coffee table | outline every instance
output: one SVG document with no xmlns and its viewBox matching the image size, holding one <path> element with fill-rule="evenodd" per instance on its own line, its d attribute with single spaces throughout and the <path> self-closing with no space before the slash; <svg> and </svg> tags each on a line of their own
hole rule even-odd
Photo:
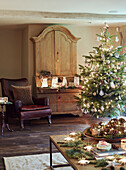
<svg viewBox="0 0 126 170">
<path fill-rule="evenodd" d="M 80 165 L 78 164 L 78 160 L 76 159 L 72 159 L 68 157 L 65 153 L 65 148 L 67 147 L 60 147 L 60 144 L 57 144 L 57 142 L 64 141 L 64 138 L 68 137 L 68 135 L 52 135 L 54 136 L 50 136 L 50 166 L 51 170 L 54 170 L 54 168 L 59 167 L 71 166 L 74 170 L 101 170 L 102 168 L 100 167 L 96 168 L 92 165 L 91 164 L 84 166 L 85 165 Z M 54 165 L 52 163 L 52 143 L 64 157 L 68 162 L 68 164 Z M 68 146 L 67 149 L 69 149 Z"/>
</svg>

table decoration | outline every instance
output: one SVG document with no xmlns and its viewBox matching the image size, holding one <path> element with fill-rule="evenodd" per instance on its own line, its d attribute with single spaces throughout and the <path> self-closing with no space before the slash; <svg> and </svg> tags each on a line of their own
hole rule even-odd
<svg viewBox="0 0 126 170">
<path fill-rule="evenodd" d="M 91 162 L 90 161 L 83 159 L 82 159 L 78 161 L 78 164 L 83 165 L 87 165 Z"/>
<path fill-rule="evenodd" d="M 89 128 L 85 129 L 83 133 L 85 136 L 94 140 L 104 140 L 110 142 L 120 142 L 122 138 L 123 139 L 126 138 L 126 123 L 125 119 L 121 118 L 119 119 L 113 118 L 115 119 L 111 119 L 108 123 L 104 124 L 105 123 L 101 122 L 97 124 L 91 124 Z"/>
<path fill-rule="evenodd" d="M 67 137 L 63 139 L 66 141 L 75 141 L 75 139 L 70 137 Z"/>
<path fill-rule="evenodd" d="M 120 166 L 125 164 L 126 158 L 126 150 L 122 149 L 118 144 L 111 143 L 104 141 L 97 141 L 94 143 L 95 142 L 91 140 L 87 140 L 87 138 L 84 138 L 84 136 L 83 132 L 74 132 L 76 133 L 71 132 L 71 133 L 64 138 L 63 141 L 58 141 L 57 144 L 59 144 L 60 147 L 65 147 L 65 154 L 71 159 L 76 159 L 78 160 L 77 163 L 83 166 L 90 164 L 94 164 L 94 167 L 104 167 L 106 168 Z M 107 146 L 107 149 L 105 148 L 100 149 L 102 148 L 96 147 L 99 145 L 97 144 L 102 144 L 105 146 Z M 69 135 L 72 133 L 72 135 L 76 134 L 76 136 L 74 138 Z M 64 140 L 66 138 L 69 140 Z M 102 125 L 104 126 L 103 123 Z M 70 140 L 73 139 L 75 140 Z M 109 150 L 108 148 L 109 145 Z"/>
<path fill-rule="evenodd" d="M 72 132 L 68 135 L 71 137 L 73 137 L 77 136 L 77 133 L 76 132 Z"/>
<path fill-rule="evenodd" d="M 87 151 L 91 151 L 92 148 L 93 147 L 89 145 L 83 148 L 87 150 Z"/>
<path fill-rule="evenodd" d="M 115 159 L 112 161 L 107 161 L 108 165 L 107 164 L 106 168 L 111 167 L 113 167 L 121 165 L 120 163 L 117 163 Z"/>
<path fill-rule="evenodd" d="M 122 164 L 126 164 L 126 158 L 123 158 L 118 161 Z"/>
<path fill-rule="evenodd" d="M 97 145 L 97 148 L 102 150 L 106 150 L 109 151 L 112 147 L 113 146 L 109 143 L 105 141 L 99 141 Z"/>
</svg>

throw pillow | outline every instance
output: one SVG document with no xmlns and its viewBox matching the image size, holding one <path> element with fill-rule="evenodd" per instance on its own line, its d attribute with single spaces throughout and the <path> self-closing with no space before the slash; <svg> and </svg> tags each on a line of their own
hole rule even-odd
<svg viewBox="0 0 126 170">
<path fill-rule="evenodd" d="M 31 86 L 16 86 L 12 85 L 12 89 L 14 97 L 14 100 L 21 100 L 23 105 L 29 105 L 34 104 L 32 98 L 31 90 Z"/>
</svg>

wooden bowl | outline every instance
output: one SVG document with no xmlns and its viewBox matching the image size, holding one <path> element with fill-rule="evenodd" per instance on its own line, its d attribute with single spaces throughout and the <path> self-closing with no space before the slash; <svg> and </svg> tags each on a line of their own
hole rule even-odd
<svg viewBox="0 0 126 170">
<path fill-rule="evenodd" d="M 112 143 L 120 142 L 122 138 L 123 139 L 126 139 L 126 136 L 120 138 L 116 138 L 112 139 L 101 137 L 97 137 L 89 136 L 91 135 L 87 133 L 87 130 L 90 128 L 88 128 L 83 131 L 83 135 L 87 137 L 88 138 L 93 139 L 91 140 L 101 141 L 102 140 Z"/>
</svg>

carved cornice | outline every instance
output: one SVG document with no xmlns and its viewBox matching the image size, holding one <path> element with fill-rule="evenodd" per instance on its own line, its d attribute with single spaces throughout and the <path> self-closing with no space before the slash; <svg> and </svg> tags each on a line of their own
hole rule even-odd
<svg viewBox="0 0 126 170">
<path fill-rule="evenodd" d="M 51 26 L 50 26 L 43 30 L 43 32 L 37 37 L 32 37 L 32 39 L 34 42 L 38 42 L 42 40 L 41 39 L 45 37 L 47 33 L 51 32 L 52 31 L 60 31 L 67 35 L 67 37 L 70 37 L 68 38 L 75 42 L 77 42 L 80 38 L 75 37 L 68 29 L 62 26 L 57 25 L 53 25 Z"/>
</svg>

